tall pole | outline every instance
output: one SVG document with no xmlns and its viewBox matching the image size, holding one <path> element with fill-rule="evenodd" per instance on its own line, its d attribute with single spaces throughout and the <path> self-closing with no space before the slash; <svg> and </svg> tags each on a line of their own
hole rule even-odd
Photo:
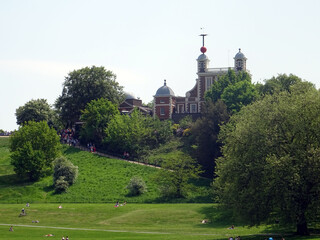
<svg viewBox="0 0 320 240">
<path fill-rule="evenodd" d="M 198 36 L 202 36 L 203 44 L 203 48 L 204 46 L 204 37 L 208 35 L 206 34 L 201 34 Z"/>
</svg>

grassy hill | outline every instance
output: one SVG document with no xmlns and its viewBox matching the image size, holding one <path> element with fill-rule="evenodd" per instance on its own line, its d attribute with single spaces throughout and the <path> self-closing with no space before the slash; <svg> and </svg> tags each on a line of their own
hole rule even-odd
<svg viewBox="0 0 320 240">
<path fill-rule="evenodd" d="M 142 165 L 129 163 L 125 161 L 98 156 L 94 154 L 70 147 L 63 146 L 63 154 L 75 165 L 79 167 L 79 176 L 76 183 L 70 187 L 67 193 L 59 194 L 54 194 L 52 183 L 52 177 L 46 177 L 37 182 L 29 182 L 23 181 L 16 176 L 10 163 L 8 144 L 8 138 L 0 138 L 0 203 L 6 203 L 47 202 L 94 203 L 123 201 L 141 203 L 161 202 L 164 200 L 160 198 L 157 182 L 153 178 L 158 169 Z M 174 200 L 177 202 L 211 202 L 210 194 L 210 181 L 206 179 L 201 179 L 194 183 L 197 187 L 190 194 L 189 198 Z M 143 178 L 148 188 L 148 192 L 140 196 L 135 197 L 129 196 L 126 187 L 129 181 L 134 176 L 139 176 Z"/>
</svg>

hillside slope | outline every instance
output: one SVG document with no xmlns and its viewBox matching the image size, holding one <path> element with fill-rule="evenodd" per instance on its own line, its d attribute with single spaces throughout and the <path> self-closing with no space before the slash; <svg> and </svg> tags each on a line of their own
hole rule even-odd
<svg viewBox="0 0 320 240">
<path fill-rule="evenodd" d="M 8 140 L 0 137 L 0 203 L 50 202 L 93 203 L 124 201 L 142 203 L 159 202 L 163 202 L 159 194 L 158 186 L 153 177 L 158 169 L 146 166 L 129 163 L 125 161 L 103 157 L 71 147 L 63 146 L 63 154 L 77 166 L 79 167 L 79 176 L 77 181 L 74 185 L 70 187 L 67 193 L 59 194 L 54 194 L 52 183 L 52 176 L 46 177 L 37 182 L 26 182 L 17 178 L 10 163 L 8 144 Z M 210 181 L 203 179 L 194 184 L 197 186 L 187 199 L 179 199 L 173 201 L 180 202 L 211 202 L 209 195 L 208 197 Z M 139 176 L 143 178 L 148 188 L 148 192 L 140 196 L 135 197 L 129 196 L 126 186 L 133 176 Z"/>
</svg>

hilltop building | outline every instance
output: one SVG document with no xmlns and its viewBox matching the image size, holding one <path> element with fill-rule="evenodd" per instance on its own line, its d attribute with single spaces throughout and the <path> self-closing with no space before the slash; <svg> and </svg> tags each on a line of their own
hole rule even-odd
<svg viewBox="0 0 320 240">
<path fill-rule="evenodd" d="M 152 115 L 152 109 L 146 106 L 143 106 L 142 102 L 143 101 L 138 98 L 135 97 L 134 94 L 126 92 L 125 93 L 125 98 L 124 102 L 121 103 L 118 108 L 121 114 L 131 114 L 132 111 L 137 108 L 142 114 L 147 115 Z"/>
<path fill-rule="evenodd" d="M 209 64 L 210 60 L 205 54 L 207 50 L 204 44 L 204 38 L 205 34 L 202 34 L 203 40 L 203 45 L 200 50 L 202 54 L 197 58 L 197 77 L 195 86 L 190 90 L 186 92 L 185 96 L 176 96 L 171 88 L 167 84 L 165 79 L 164 81 L 164 85 L 159 88 L 154 96 L 154 107 L 153 111 L 154 115 L 159 117 L 160 120 L 173 119 L 176 123 L 185 116 L 190 115 L 195 119 L 201 115 L 202 106 L 205 101 L 205 92 L 210 88 L 214 81 L 217 81 L 218 76 L 222 75 L 228 72 L 229 67 L 212 68 L 209 68 Z M 234 60 L 234 67 L 230 67 L 232 69 L 235 71 L 247 71 L 246 66 L 246 61 L 247 59 L 239 48 L 239 52 L 235 55 Z"/>
</svg>

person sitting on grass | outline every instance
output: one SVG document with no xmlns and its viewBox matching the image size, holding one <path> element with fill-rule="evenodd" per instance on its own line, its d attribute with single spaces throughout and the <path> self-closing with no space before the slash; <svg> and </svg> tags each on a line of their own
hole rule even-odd
<svg viewBox="0 0 320 240">
<path fill-rule="evenodd" d="M 232 226 L 227 229 L 234 229 L 234 225 L 230 225 Z"/>
<path fill-rule="evenodd" d="M 13 229 L 13 226 L 10 226 L 9 231 L 11 232 L 15 231 Z"/>
</svg>

